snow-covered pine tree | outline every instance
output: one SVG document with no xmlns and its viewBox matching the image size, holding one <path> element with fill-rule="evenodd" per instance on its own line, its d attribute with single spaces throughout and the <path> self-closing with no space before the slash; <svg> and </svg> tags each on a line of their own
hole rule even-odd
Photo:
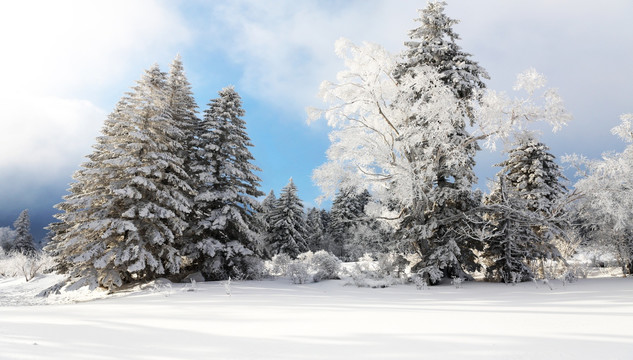
<svg viewBox="0 0 633 360">
<path fill-rule="evenodd" d="M 268 245 L 272 255 L 284 253 L 294 258 L 299 254 L 308 250 L 306 239 L 306 227 L 304 210 L 302 203 L 297 194 L 297 189 L 291 177 L 286 186 L 282 189 L 279 197 L 276 202 L 271 214 L 270 221 L 271 219 L 268 237 Z"/>
<path fill-rule="evenodd" d="M 197 140 L 196 136 L 200 120 L 197 116 L 197 112 L 198 106 L 195 100 L 191 89 L 191 85 L 186 77 L 181 57 L 177 55 L 170 65 L 170 69 L 167 77 L 166 88 L 168 100 L 168 105 L 171 110 L 171 115 L 174 125 L 178 127 L 182 134 L 181 140 L 182 144 L 178 156 L 184 160 L 183 166 L 187 173 L 192 173 L 192 167 L 199 153 L 196 151 Z M 193 187 L 197 186 L 195 176 L 189 180 Z"/>
<path fill-rule="evenodd" d="M 13 224 L 15 235 L 11 249 L 11 251 L 21 253 L 28 256 L 33 256 L 36 254 L 36 250 L 33 237 L 30 231 L 30 219 L 29 215 L 28 210 L 24 209 L 20 214 Z"/>
<path fill-rule="evenodd" d="M 89 160 L 73 176 L 75 180 L 63 202 L 55 206 L 63 212 L 55 215 L 61 222 L 50 226 L 56 234 L 49 247 L 59 263 L 69 271 L 73 289 L 82 286 L 116 288 L 125 283 L 148 280 L 164 275 L 179 273 L 181 260 L 177 245 L 187 225 L 187 214 L 191 211 L 193 190 L 189 184 L 190 179 L 184 168 L 183 149 L 187 136 L 172 115 L 181 111 L 171 108 L 166 76 L 155 64 L 144 74 L 131 91 L 122 98 L 106 121 Z"/>
<path fill-rule="evenodd" d="M 399 80 L 411 74 L 413 68 L 421 66 L 430 66 L 440 74 L 440 79 L 453 90 L 456 97 L 460 100 L 469 100 L 477 95 L 477 90 L 485 88 L 484 79 L 490 79 L 486 70 L 471 59 L 471 55 L 463 51 L 457 43 L 460 38 L 458 34 L 454 32 L 453 28 L 459 21 L 448 17 L 445 12 L 446 1 L 429 1 L 426 8 L 418 10 L 420 17 L 414 20 L 421 22 L 421 26 L 409 32 L 410 41 L 404 42 L 407 49 L 403 55 L 404 59 L 399 63 L 394 72 L 394 77 Z M 463 101 L 461 105 L 467 107 L 469 102 Z M 469 110 L 467 115 L 472 116 Z"/>
<path fill-rule="evenodd" d="M 270 217 L 273 209 L 274 209 L 277 199 L 275 195 L 274 190 L 271 190 L 267 196 L 263 199 L 260 205 L 260 212 L 256 215 L 260 218 L 263 225 L 261 229 L 263 234 L 267 234 L 270 225 Z"/>
<path fill-rule="evenodd" d="M 326 229 L 323 220 L 322 214 L 320 209 L 314 208 L 310 208 L 307 213 L 306 222 L 307 235 L 306 240 L 309 250 L 314 252 L 327 249 L 329 244 L 326 244 Z"/>
<path fill-rule="evenodd" d="M 499 182 L 487 200 L 487 205 L 494 205 L 492 215 L 498 234 L 488 241 L 484 256 L 498 264 L 488 269 L 491 276 L 495 274 L 506 282 L 510 279 L 509 272 L 514 272 L 525 280 L 535 276 L 529 269 L 548 259 L 560 261 L 561 257 L 553 242 L 556 237 L 564 236 L 565 221 L 561 203 L 568 191 L 564 183 L 565 179 L 560 167 L 546 145 L 538 141 L 529 133 L 519 137 L 508 153 L 508 159 L 497 165 L 503 167 L 498 176 Z M 519 267 L 518 261 L 524 265 Z"/>
<path fill-rule="evenodd" d="M 464 270 L 473 271 L 478 267 L 472 249 L 480 247 L 477 242 L 467 241 L 463 233 L 468 228 L 464 214 L 479 206 L 479 199 L 472 189 L 477 180 L 474 173 L 475 155 L 479 148 L 466 129 L 466 119 L 474 120 L 470 102 L 480 89 L 485 87 L 483 80 L 488 78 L 486 71 L 470 58 L 470 54 L 464 52 L 456 42 L 459 38 L 452 28 L 457 22 L 444 14 L 445 1 L 431 1 L 425 9 L 419 10 L 421 26 L 410 32 L 411 41 L 404 43 L 408 48 L 393 75 L 401 83 L 399 101 L 412 104 L 426 98 L 433 101 L 428 94 L 415 87 L 416 72 L 428 66 L 438 72 L 440 80 L 452 90 L 457 99 L 458 109 L 450 118 L 449 123 L 437 124 L 438 119 L 426 118 L 421 114 L 414 114 L 409 121 L 410 133 L 402 136 L 417 136 L 417 132 L 424 134 L 422 139 L 407 150 L 407 158 L 421 158 L 424 148 L 430 148 L 431 156 L 427 161 L 436 172 L 435 184 L 423 195 L 426 199 L 416 199 L 415 203 L 424 201 L 424 205 L 417 204 L 403 213 L 401 236 L 413 240 L 415 249 L 423 256 L 423 261 L 419 266 L 427 275 L 432 273 L 435 280 L 441 270 L 453 276 L 465 276 Z M 445 144 L 434 143 L 433 138 L 438 130 L 450 141 Z"/>
<path fill-rule="evenodd" d="M 239 94 L 231 86 L 220 90 L 218 98 L 212 99 L 201 123 L 198 132 L 200 162 L 194 167 L 199 179 L 198 194 L 195 199 L 197 221 L 194 226 L 193 234 L 197 240 L 187 250 L 187 254 L 207 279 L 225 279 L 231 276 L 236 278 L 246 273 L 244 257 L 253 256 L 258 249 L 259 236 L 254 216 L 255 210 L 259 205 L 257 197 L 264 194 L 258 190 L 260 179 L 253 172 L 261 170 L 251 163 L 253 157 L 249 149 L 253 145 L 247 135 L 245 121 L 241 118 L 245 115 Z"/>
<path fill-rule="evenodd" d="M 486 269 L 486 275 L 488 279 L 501 280 L 507 283 L 513 283 L 534 278 L 534 274 L 527 262 L 534 259 L 531 245 L 538 241 L 531 227 L 534 222 L 535 214 L 527 210 L 527 201 L 514 188 L 508 187 L 505 174 L 499 173 L 491 193 L 484 200 L 484 204 L 488 209 L 488 213 L 484 215 L 485 219 L 493 228 L 487 229 L 486 244 L 482 257 L 488 261 L 488 265 Z"/>
<path fill-rule="evenodd" d="M 330 234 L 332 242 L 330 251 L 340 259 L 348 259 L 348 255 L 345 250 L 347 242 L 365 216 L 364 207 L 367 203 L 369 199 L 369 194 L 366 189 L 360 194 L 357 193 L 357 189 L 353 187 L 348 187 L 339 190 L 333 201 L 331 211 Z"/>
</svg>

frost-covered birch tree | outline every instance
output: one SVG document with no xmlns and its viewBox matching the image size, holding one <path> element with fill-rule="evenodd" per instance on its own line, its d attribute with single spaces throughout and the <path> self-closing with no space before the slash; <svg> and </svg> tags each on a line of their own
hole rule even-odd
<svg viewBox="0 0 633 360">
<path fill-rule="evenodd" d="M 308 251 L 306 228 L 305 215 L 302 203 L 297 194 L 297 189 L 291 177 L 286 186 L 281 191 L 280 195 L 275 204 L 270 217 L 270 224 L 268 236 L 268 244 L 271 254 L 275 255 L 284 253 L 294 258 L 300 253 Z"/>
<path fill-rule="evenodd" d="M 418 253 L 424 260 L 416 267 L 430 278 L 438 280 L 446 270 L 461 276 L 475 264 L 472 247 L 479 246 L 466 239 L 462 231 L 468 231 L 466 212 L 475 211 L 479 201 L 478 196 L 471 191 L 476 179 L 472 170 L 477 143 L 482 140 L 485 147 L 494 148 L 498 141 L 510 138 L 512 134 L 529 122 L 548 121 L 557 129 L 570 119 L 554 89 L 541 92 L 545 84 L 545 78 L 531 69 L 520 75 L 515 90 L 527 90 L 528 97 L 512 98 L 502 93 L 480 90 L 472 83 L 473 92 L 468 107 L 464 105 L 465 98 L 457 98 L 456 92 L 466 94 L 463 90 L 456 90 L 444 81 L 448 78 L 431 65 L 414 65 L 395 75 L 399 65 L 397 58 L 376 44 L 355 45 L 344 38 L 336 42 L 336 53 L 345 60 L 346 69 L 338 73 L 336 82 L 323 82 L 320 94 L 329 107 L 323 110 L 309 110 L 311 119 L 324 118 L 333 129 L 330 135 L 331 145 L 327 152 L 328 162 L 315 170 L 314 177 L 326 197 L 333 197 L 337 189 L 356 186 L 367 189 L 388 207 L 374 208 L 374 216 L 395 220 L 401 230 L 399 248 L 407 248 Z M 472 132 L 467 132 L 465 126 L 469 118 L 473 121 Z"/>
<path fill-rule="evenodd" d="M 249 148 L 253 146 L 246 132 L 246 124 L 242 117 L 245 115 L 239 94 L 230 86 L 219 91 L 219 97 L 211 100 L 199 128 L 198 137 L 199 161 L 194 167 L 198 182 L 198 194 L 195 198 L 196 221 L 193 225 L 194 242 L 187 247 L 186 255 L 194 260 L 207 279 L 222 279 L 246 273 L 244 258 L 253 255 L 259 247 L 257 243 L 260 239 L 254 217 L 256 208 L 260 205 L 256 198 L 264 194 L 258 190 L 260 179 L 254 172 L 261 170 L 250 162 L 254 160 Z"/>
<path fill-rule="evenodd" d="M 621 118 L 622 123 L 611 130 L 613 134 L 618 136 L 628 144 L 622 153 L 604 153 L 601 160 L 591 160 L 576 155 L 567 157 L 567 161 L 574 163 L 579 167 L 582 177 L 574 186 L 581 196 L 575 207 L 586 237 L 591 241 L 607 248 L 615 255 L 622 269 L 623 274 L 633 274 L 633 211 L 633 146 L 633 114 L 623 114 Z"/>
<path fill-rule="evenodd" d="M 180 272 L 181 258 L 178 250 L 179 242 L 187 225 L 187 215 L 191 210 L 194 191 L 184 167 L 185 161 L 182 155 L 188 136 L 173 115 L 183 112 L 173 107 L 178 103 L 170 101 L 171 92 L 167 88 L 168 77 L 154 64 L 120 101 L 105 122 L 92 154 L 88 155 L 88 160 L 73 176 L 75 180 L 63 202 L 55 206 L 63 212 L 56 215 L 60 222 L 51 226 L 56 235 L 49 246 L 56 258 L 69 272 L 73 288 L 82 286 L 116 288 L 125 283 L 152 279 L 156 277 Z"/>
</svg>

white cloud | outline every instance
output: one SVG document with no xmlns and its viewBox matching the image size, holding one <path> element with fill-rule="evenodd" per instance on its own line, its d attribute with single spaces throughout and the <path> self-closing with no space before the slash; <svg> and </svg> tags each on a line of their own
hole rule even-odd
<svg viewBox="0 0 633 360">
<path fill-rule="evenodd" d="M 192 36 L 177 12 L 158 1 L 27 1 L 0 2 L 0 49 L 3 55 L 0 59 L 3 76 L 0 92 L 0 107 L 3 111 L 0 126 L 0 172 L 23 170 L 31 172 L 56 172 L 76 169 L 83 156 L 90 152 L 90 148 L 107 113 L 102 107 L 114 107 L 113 100 L 107 97 L 114 92 L 119 96 L 130 87 L 142 70 L 158 60 L 171 59 L 181 48 L 191 42 Z"/>
<path fill-rule="evenodd" d="M 218 51 L 225 52 L 237 63 L 244 67 L 240 86 L 249 94 L 285 109 L 301 113 L 306 105 L 318 105 L 319 101 L 316 97 L 320 82 L 326 79 L 334 79 L 337 72 L 342 69 L 342 63 L 334 53 L 334 41 L 343 36 L 358 42 L 365 41 L 380 43 L 392 50 L 399 50 L 408 29 L 413 26 L 413 19 L 418 1 L 389 2 L 385 1 L 360 1 L 341 3 L 317 1 L 289 1 L 285 0 L 261 2 L 245 1 L 224 2 L 214 7 L 214 21 L 209 23 L 210 40 Z"/>
<path fill-rule="evenodd" d="M 77 168 L 83 156 L 89 153 L 91 145 L 106 115 L 104 111 L 87 100 L 64 99 L 53 97 L 32 97 L 28 98 L 14 98 L 11 102 L 5 103 L 0 100 L 1 107 L 6 114 L 11 114 L 3 122 L 0 134 L 0 168 L 30 172 L 36 171 L 47 176 L 62 175 L 69 176 L 68 171 Z"/>
</svg>

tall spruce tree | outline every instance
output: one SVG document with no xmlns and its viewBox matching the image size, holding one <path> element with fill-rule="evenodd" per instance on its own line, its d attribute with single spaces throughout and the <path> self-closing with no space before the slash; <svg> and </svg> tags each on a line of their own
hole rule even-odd
<svg viewBox="0 0 633 360">
<path fill-rule="evenodd" d="M 485 87 L 483 80 L 488 78 L 486 71 L 475 62 L 456 43 L 459 37 L 452 28 L 457 22 L 444 14 L 445 1 L 432 1 L 421 11 L 418 20 L 422 25 L 410 32 L 411 41 L 404 43 L 408 48 L 394 73 L 395 79 L 402 83 L 400 101 L 413 104 L 420 101 L 433 101 L 427 94 L 408 84 L 415 84 L 415 77 L 424 72 L 424 67 L 430 67 L 439 73 L 439 79 L 451 89 L 457 99 L 458 109 L 450 119 L 450 123 L 439 123 L 438 119 L 424 118 L 414 114 L 409 121 L 409 131 L 401 133 L 403 137 L 408 136 L 414 138 L 421 132 L 427 137 L 408 149 L 405 156 L 414 162 L 432 153 L 425 168 L 432 168 L 436 170 L 434 185 L 416 199 L 413 206 L 404 210 L 400 236 L 412 242 L 415 249 L 424 260 L 416 267 L 435 283 L 443 273 L 454 276 L 466 276 L 464 270 L 473 271 L 478 267 L 473 249 L 479 249 L 480 245 L 462 235 L 468 228 L 468 220 L 464 215 L 477 207 L 481 201 L 471 188 L 477 180 L 474 171 L 475 155 L 479 147 L 467 131 L 467 119 L 474 120 L 469 103 L 476 95 L 478 90 Z M 449 142 L 438 145 L 431 140 L 439 131 Z M 426 171 L 422 167 L 415 171 Z"/>
<path fill-rule="evenodd" d="M 533 245 L 539 242 L 531 228 L 536 216 L 527 209 L 527 201 L 513 188 L 509 186 L 505 174 L 498 174 L 496 182 L 492 191 L 484 200 L 484 205 L 488 207 L 489 211 L 484 217 L 492 226 L 490 233 L 486 240 L 486 245 L 482 257 L 488 260 L 488 265 L 486 269 L 486 278 L 494 280 L 501 280 L 507 283 L 513 283 L 534 278 L 534 274 L 528 262 L 534 259 Z"/>
<path fill-rule="evenodd" d="M 452 29 L 459 21 L 448 17 L 445 13 L 446 1 L 429 1 L 426 8 L 418 10 L 420 17 L 415 20 L 421 23 L 420 27 L 414 29 L 409 32 L 410 41 L 404 42 L 407 49 L 404 53 L 404 61 L 398 65 L 394 74 L 395 78 L 399 80 L 407 75 L 411 75 L 414 68 L 421 66 L 429 66 L 435 69 L 440 75 L 440 79 L 453 90 L 456 97 L 461 100 L 469 100 L 476 96 L 476 90 L 486 88 L 483 79 L 489 79 L 487 71 L 471 59 L 471 55 L 463 51 L 457 42 L 461 37 Z M 467 106 L 466 101 L 461 104 Z"/>
<path fill-rule="evenodd" d="M 12 246 L 11 251 L 18 252 L 24 254 L 28 256 L 33 256 L 36 254 L 36 250 L 33 237 L 30 231 L 30 219 L 29 215 L 28 210 L 24 209 L 20 214 L 13 224 L 15 235 Z"/>
<path fill-rule="evenodd" d="M 330 234 L 332 242 L 332 252 L 340 258 L 354 261 L 365 252 L 371 252 L 371 249 L 376 250 L 374 244 L 370 244 L 370 239 L 374 239 L 377 231 L 377 225 L 375 221 L 367 216 L 365 212 L 365 206 L 369 203 L 371 196 L 366 189 L 359 192 L 355 187 L 340 189 L 333 201 L 330 217 Z M 373 235 L 371 229 L 375 230 Z"/>
<path fill-rule="evenodd" d="M 194 225 L 194 235 L 197 240 L 186 250 L 188 255 L 208 279 L 222 279 L 246 273 L 244 257 L 252 255 L 258 250 L 259 235 L 254 216 L 259 203 L 256 198 L 264 194 L 258 190 L 260 179 L 253 172 L 261 170 L 251 163 L 253 157 L 248 147 L 253 146 L 247 134 L 245 122 L 242 118 L 245 113 L 242 107 L 241 98 L 231 86 L 219 91 L 219 98 L 212 99 L 198 130 L 199 162 L 193 167 L 198 175 L 198 194 L 195 199 L 197 221 Z"/>
<path fill-rule="evenodd" d="M 297 189 L 291 177 L 286 186 L 282 189 L 280 194 L 271 213 L 270 220 L 270 225 L 268 237 L 268 245 L 272 255 L 284 253 L 294 258 L 302 252 L 308 251 L 308 246 L 306 242 L 306 227 L 304 210 L 302 203 L 297 194 Z"/>
<path fill-rule="evenodd" d="M 560 167 L 546 145 L 536 140 L 533 136 L 527 134 L 518 138 L 513 147 L 508 153 L 508 159 L 499 164 L 502 168 L 498 176 L 498 182 L 486 202 L 492 209 L 490 216 L 495 226 L 495 235 L 490 238 L 483 255 L 495 263 L 488 270 L 490 276 L 500 278 L 507 282 L 510 278 L 510 273 L 514 273 L 521 279 L 533 278 L 536 274 L 531 270 L 546 259 L 560 260 L 561 257 L 553 242 L 556 237 L 564 235 L 565 223 L 565 214 L 561 211 L 560 202 L 567 193 L 563 175 Z"/>
<path fill-rule="evenodd" d="M 74 175 L 75 180 L 63 202 L 56 206 L 62 213 L 55 215 L 61 222 L 50 227 L 56 234 L 49 247 L 59 263 L 69 271 L 74 287 L 82 286 L 115 288 L 130 282 L 148 280 L 168 274 L 178 273 L 182 264 L 178 249 L 179 241 L 188 225 L 187 214 L 191 211 L 193 190 L 185 168 L 184 149 L 187 142 L 187 135 L 182 126 L 172 115 L 185 112 L 176 108 L 183 103 L 169 100 L 174 91 L 167 89 L 167 76 L 154 64 L 141 78 L 135 87 L 121 99 L 106 121 L 89 160 Z"/>
</svg>

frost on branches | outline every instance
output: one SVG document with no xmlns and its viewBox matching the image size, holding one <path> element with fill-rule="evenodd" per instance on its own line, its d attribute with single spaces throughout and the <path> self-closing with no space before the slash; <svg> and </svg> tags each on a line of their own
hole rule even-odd
<svg viewBox="0 0 633 360">
<path fill-rule="evenodd" d="M 60 265 L 69 271 L 74 288 L 83 286 L 115 288 L 130 282 L 150 279 L 180 272 L 179 242 L 187 225 L 187 214 L 191 212 L 193 191 L 185 167 L 185 160 L 181 155 L 189 137 L 182 123 L 175 120 L 174 115 L 184 113 L 173 108 L 183 105 L 189 108 L 191 104 L 170 103 L 172 92 L 167 86 L 167 76 L 155 65 L 145 72 L 132 91 L 122 98 L 106 121 L 89 160 L 74 175 L 75 180 L 63 202 L 55 206 L 63 212 L 55 216 L 61 221 L 51 226 L 56 234 L 48 247 Z"/>
<path fill-rule="evenodd" d="M 446 1 L 433 1 L 428 3 L 427 7 L 419 10 L 420 17 L 414 20 L 421 22 L 421 26 L 410 31 L 409 36 L 411 40 L 404 43 L 408 49 L 403 53 L 405 61 L 399 64 L 394 72 L 395 78 L 399 80 L 413 68 L 420 66 L 430 66 L 438 72 L 441 80 L 450 87 L 456 97 L 461 100 L 468 100 L 476 97 L 478 89 L 486 88 L 482 79 L 490 79 L 484 68 L 471 59 L 471 55 L 463 51 L 456 41 L 460 39 L 459 35 L 452 29 L 460 21 L 448 17 L 444 12 Z"/>
<path fill-rule="evenodd" d="M 472 187 L 476 180 L 473 170 L 475 154 L 480 140 L 491 149 L 500 141 L 504 141 L 531 122 L 546 121 L 558 128 L 570 119 L 555 91 L 547 90 L 541 95 L 545 78 L 531 70 L 519 76 L 516 89 L 528 91 L 527 98 L 513 98 L 491 91 L 484 91 L 478 79 L 486 74 L 473 63 L 456 73 L 460 65 L 456 63 L 447 68 L 423 62 L 415 54 L 413 45 L 402 63 L 380 46 L 375 44 L 355 45 L 341 38 L 336 44 L 336 53 L 344 59 L 346 68 L 337 74 L 337 82 L 323 82 L 320 95 L 329 106 L 323 110 L 309 110 L 311 119 L 325 118 L 333 130 L 330 135 L 331 145 L 327 152 L 328 162 L 314 171 L 314 178 L 323 190 L 324 197 L 332 198 L 338 189 L 355 187 L 369 190 L 385 208 L 372 212 L 379 217 L 397 222 L 400 229 L 400 248 L 407 247 L 419 253 L 423 260 L 416 269 L 437 281 L 445 271 L 461 277 L 477 266 L 473 249 L 483 246 L 465 233 L 471 231 L 469 215 L 476 211 L 480 201 Z M 458 75 L 467 78 L 457 86 L 446 79 Z M 472 133 L 467 132 L 466 125 L 469 119 L 473 122 Z M 451 35 L 442 35 L 442 39 L 452 39 Z M 468 83 L 471 90 L 464 91 Z"/>
<path fill-rule="evenodd" d="M 575 164 L 583 177 L 575 185 L 581 196 L 576 206 L 577 216 L 581 221 L 581 226 L 587 241 L 600 244 L 610 249 L 614 254 L 619 262 L 624 274 L 633 274 L 633 214 L 631 210 L 633 206 L 633 114 L 626 114 L 621 116 L 622 123 L 611 130 L 613 134 L 618 136 L 629 144 L 622 153 L 613 153 L 603 154 L 602 160 L 591 160 L 578 156 L 569 156 L 566 160 Z"/>
<path fill-rule="evenodd" d="M 253 146 L 246 132 L 246 124 L 242 118 L 245 114 L 239 95 L 231 86 L 219 91 L 219 98 L 212 99 L 201 123 L 198 129 L 198 159 L 194 167 L 198 194 L 195 198 L 195 212 L 192 235 L 195 240 L 185 248 L 185 253 L 206 278 L 215 280 L 241 277 L 247 272 L 245 258 L 255 253 L 259 237 L 258 230 L 254 225 L 255 210 L 259 205 L 255 197 L 263 195 L 258 189 L 260 179 L 253 172 L 261 170 L 251 163 L 253 158 L 248 147 Z"/>
</svg>

